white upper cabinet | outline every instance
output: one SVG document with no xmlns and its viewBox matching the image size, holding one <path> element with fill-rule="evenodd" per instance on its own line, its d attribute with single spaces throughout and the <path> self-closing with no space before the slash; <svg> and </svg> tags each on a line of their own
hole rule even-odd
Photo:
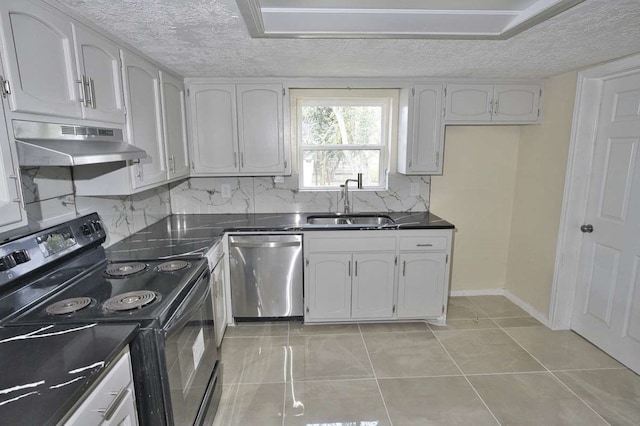
<svg viewBox="0 0 640 426">
<path fill-rule="evenodd" d="M 123 73 L 125 100 L 127 111 L 127 130 L 128 142 L 146 151 L 148 156 L 130 167 L 133 189 L 150 186 L 167 180 L 167 172 L 163 139 L 160 93 L 159 69 L 149 62 L 130 52 L 122 50 Z"/>
<path fill-rule="evenodd" d="M 1 0 L 0 5 L 0 18 L 2 26 L 3 48 L 8 79 L 11 86 L 10 105 L 12 111 L 66 117 L 81 117 L 81 105 L 80 85 L 76 83 L 75 61 L 71 23 L 68 18 L 49 9 L 24 0 Z"/>
<path fill-rule="evenodd" d="M 185 91 L 183 82 L 177 78 L 160 71 L 161 91 L 162 104 L 163 132 L 166 148 L 169 179 L 175 179 L 189 175 L 189 163 L 186 128 Z"/>
<path fill-rule="evenodd" d="M 488 123 L 495 124 L 502 123 L 517 124 L 536 123 L 539 119 L 539 104 L 542 91 L 542 84 L 503 84 L 499 85 L 487 84 L 448 84 L 446 91 L 446 110 L 445 123 L 479 124 Z"/>
<path fill-rule="evenodd" d="M 96 33 L 81 26 L 73 24 L 73 30 L 78 73 L 82 89 L 82 116 L 86 119 L 117 123 L 125 123 L 125 112 L 122 97 L 122 88 L 119 61 L 119 47 L 114 43 Z"/>
<path fill-rule="evenodd" d="M 270 174 L 284 173 L 285 169 L 283 123 L 283 87 L 279 84 L 267 84 L 255 85 L 241 84 L 237 86 L 238 130 L 238 135 L 240 150 L 240 168 L 243 173 Z"/>
<path fill-rule="evenodd" d="M 239 173 L 236 102 L 235 85 L 231 84 L 209 84 L 205 85 L 191 85 L 189 91 L 191 136 L 192 148 L 192 175 L 198 175 L 235 174 Z"/>
<path fill-rule="evenodd" d="M 398 171 L 403 174 L 410 175 L 441 174 L 444 136 L 444 124 L 442 120 L 443 106 L 442 108 L 443 86 L 439 84 L 432 85 L 416 85 L 411 91 L 403 110 L 401 105 L 401 121 L 400 126 L 405 127 L 399 136 L 398 147 Z"/>
<path fill-rule="evenodd" d="M 4 112 L 4 107 L 5 101 L 0 104 L 0 206 L 0 233 L 26 225 L 27 219 L 22 200 L 22 195 L 19 170 L 16 165 L 15 159 L 12 154 L 9 135 L 6 124 Z"/>
<path fill-rule="evenodd" d="M 283 115 L 283 87 L 279 84 L 190 84 L 189 89 L 189 99 L 192 148 L 192 176 L 271 175 L 287 174 L 289 170 L 285 149 Z"/>
</svg>

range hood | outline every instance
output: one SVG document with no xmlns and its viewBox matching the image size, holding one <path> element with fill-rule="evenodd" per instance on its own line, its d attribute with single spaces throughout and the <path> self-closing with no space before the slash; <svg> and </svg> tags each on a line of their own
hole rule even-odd
<svg viewBox="0 0 640 426">
<path fill-rule="evenodd" d="M 121 129 L 78 126 L 61 124 L 13 120 L 13 126 L 18 158 L 20 166 L 77 166 L 139 159 L 147 157 L 146 152 L 123 141 L 123 133 Z"/>
</svg>

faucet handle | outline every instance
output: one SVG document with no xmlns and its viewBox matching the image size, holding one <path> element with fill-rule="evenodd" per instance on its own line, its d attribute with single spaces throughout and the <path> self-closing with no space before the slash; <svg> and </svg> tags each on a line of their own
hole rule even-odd
<svg viewBox="0 0 640 426">
<path fill-rule="evenodd" d="M 362 189 L 363 187 L 363 173 L 357 173 L 357 187 L 358 189 Z"/>
</svg>

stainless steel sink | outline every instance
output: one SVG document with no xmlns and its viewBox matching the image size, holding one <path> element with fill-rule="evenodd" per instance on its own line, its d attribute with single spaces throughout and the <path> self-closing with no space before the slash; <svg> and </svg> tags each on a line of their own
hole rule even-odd
<svg viewBox="0 0 640 426">
<path fill-rule="evenodd" d="M 393 225 L 395 222 L 389 216 L 383 215 L 325 215 L 319 216 L 310 216 L 306 219 L 308 224 L 334 225 L 341 226 L 370 226 L 374 227 L 388 225 Z"/>
</svg>

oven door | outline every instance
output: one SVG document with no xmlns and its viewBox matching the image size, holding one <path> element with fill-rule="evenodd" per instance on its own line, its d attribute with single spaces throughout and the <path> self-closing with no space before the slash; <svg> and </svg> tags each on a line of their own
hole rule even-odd
<svg viewBox="0 0 640 426">
<path fill-rule="evenodd" d="M 205 416 L 210 401 L 204 395 L 210 395 L 212 391 L 207 388 L 216 385 L 213 374 L 216 368 L 217 356 L 213 307 L 211 301 L 211 289 L 209 285 L 209 271 L 207 270 L 199 277 L 197 282 L 178 309 L 162 329 L 164 344 L 164 357 L 167 374 L 165 384 L 165 398 L 169 393 L 170 401 L 168 408 L 169 424 L 182 425 L 192 425 Z"/>
</svg>

